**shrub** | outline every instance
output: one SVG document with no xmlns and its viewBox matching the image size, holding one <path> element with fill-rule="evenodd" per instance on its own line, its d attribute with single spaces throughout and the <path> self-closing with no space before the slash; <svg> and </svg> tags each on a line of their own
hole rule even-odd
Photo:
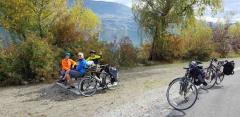
<svg viewBox="0 0 240 117">
<path fill-rule="evenodd" d="M 103 63 L 111 64 L 112 65 L 119 66 L 119 48 L 117 42 L 116 44 L 116 40 L 115 42 L 107 43 L 104 44 L 103 59 Z"/>
<path fill-rule="evenodd" d="M 21 60 L 18 63 L 19 68 L 16 68 L 19 74 L 21 74 L 23 79 L 26 80 L 30 81 L 33 80 L 39 80 L 43 77 L 48 79 L 53 71 L 54 57 L 55 57 L 51 49 L 51 45 L 50 47 L 47 42 L 43 40 L 32 38 L 34 39 L 27 39 L 25 43 L 24 41 L 20 46 L 18 50 L 19 52 L 19 57 L 17 57 Z"/>
<path fill-rule="evenodd" d="M 146 42 L 142 44 L 139 50 L 138 54 L 137 58 L 138 56 L 138 61 L 143 64 L 148 65 L 149 63 L 149 59 L 148 61 L 149 57 L 151 48 L 151 44 L 147 42 Z"/>
<path fill-rule="evenodd" d="M 21 79 L 20 75 L 16 73 L 16 61 L 19 61 L 19 59 L 17 55 L 17 50 L 16 46 L 15 46 L 12 45 L 7 48 L 1 49 L 0 52 L 0 84 L 1 86 L 10 85 L 16 85 L 21 83 Z"/>
<path fill-rule="evenodd" d="M 128 37 L 124 37 L 126 38 L 121 39 L 119 45 L 119 53 L 120 57 L 119 64 L 124 67 L 135 66 L 137 63 L 137 51 L 134 47 L 132 42 Z"/>
</svg>

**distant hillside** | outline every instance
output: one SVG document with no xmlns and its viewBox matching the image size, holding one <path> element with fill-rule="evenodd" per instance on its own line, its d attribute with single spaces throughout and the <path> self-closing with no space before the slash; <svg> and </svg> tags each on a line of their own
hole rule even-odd
<svg viewBox="0 0 240 117">
<path fill-rule="evenodd" d="M 102 21 L 102 26 L 103 30 L 101 34 L 101 38 L 104 40 L 108 41 L 112 41 L 116 39 L 118 40 L 125 36 L 129 36 L 136 46 L 139 46 L 140 44 L 140 37 L 138 33 L 138 26 L 134 20 L 133 14 L 131 8 L 128 7 L 117 3 L 100 1 L 85 0 L 85 3 L 84 3 L 86 7 L 92 10 L 99 16 Z"/>
</svg>

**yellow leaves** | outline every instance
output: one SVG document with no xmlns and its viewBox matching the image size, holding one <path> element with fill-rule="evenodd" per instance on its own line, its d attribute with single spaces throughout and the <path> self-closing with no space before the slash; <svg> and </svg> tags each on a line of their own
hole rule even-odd
<svg viewBox="0 0 240 117">
<path fill-rule="evenodd" d="M 212 33 L 213 33 L 211 29 L 206 23 L 202 22 L 197 22 L 193 25 L 191 25 L 181 31 L 181 40 L 182 38 L 185 42 L 185 46 L 189 48 L 189 49 L 199 47 L 203 47 L 203 46 L 207 48 L 212 48 Z"/>
<path fill-rule="evenodd" d="M 82 4 L 78 3 L 74 5 L 73 8 L 71 8 L 69 12 L 70 12 L 70 18 L 71 22 L 73 22 L 77 24 L 77 28 L 80 28 L 78 29 L 84 32 L 88 32 L 91 35 L 99 31 L 98 30 L 98 29 L 100 25 L 100 20 L 94 12 L 93 12 L 89 9 L 83 7 Z"/>
<path fill-rule="evenodd" d="M 83 30 L 90 31 L 93 29 L 95 29 L 99 26 L 100 22 L 100 21 L 96 15 L 97 14 L 94 14 L 91 10 L 87 9 L 85 9 L 80 18 L 80 26 Z M 89 23 L 90 22 L 92 23 Z"/>
<path fill-rule="evenodd" d="M 68 17 L 70 21 L 67 23 L 73 24 L 76 26 L 76 30 L 80 32 L 85 32 L 90 36 L 98 32 L 99 32 L 98 28 L 100 24 L 100 21 L 96 15 L 90 10 L 85 8 L 82 3 L 82 0 L 75 0 L 75 3 L 73 7 L 68 7 L 67 2 L 67 0 L 0 0 L 0 25 L 2 26 L 6 29 L 19 35 L 27 35 L 24 33 L 33 32 L 35 33 L 42 38 L 50 36 L 49 31 L 57 22 L 63 18 Z"/>
<path fill-rule="evenodd" d="M 231 36 L 235 39 L 238 39 L 240 36 L 240 22 L 237 22 L 237 23 L 233 25 L 229 28 L 229 32 L 230 36 Z"/>
</svg>

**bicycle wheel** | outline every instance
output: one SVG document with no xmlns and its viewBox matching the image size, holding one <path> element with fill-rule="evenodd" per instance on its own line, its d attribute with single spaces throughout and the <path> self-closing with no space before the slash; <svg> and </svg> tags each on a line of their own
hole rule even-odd
<svg viewBox="0 0 240 117">
<path fill-rule="evenodd" d="M 224 79 L 224 74 L 220 74 L 217 79 L 216 84 L 219 85 L 221 84 Z"/>
<path fill-rule="evenodd" d="M 205 81 L 207 84 L 207 86 L 204 86 L 201 88 L 206 89 L 210 89 L 215 86 L 216 82 L 217 82 L 217 78 L 215 72 L 212 70 L 207 70 L 206 73 Z"/>
<path fill-rule="evenodd" d="M 177 78 L 170 83 L 166 94 L 168 103 L 175 109 L 180 110 L 185 110 L 190 108 L 194 105 L 196 101 L 198 96 L 198 92 L 196 86 L 191 82 L 185 78 Z"/>
<path fill-rule="evenodd" d="M 78 84 L 78 88 L 80 93 L 85 96 L 87 97 L 91 96 L 95 94 L 97 90 L 97 81 L 94 79 L 90 77 L 89 78 L 85 78 L 81 80 Z"/>
</svg>

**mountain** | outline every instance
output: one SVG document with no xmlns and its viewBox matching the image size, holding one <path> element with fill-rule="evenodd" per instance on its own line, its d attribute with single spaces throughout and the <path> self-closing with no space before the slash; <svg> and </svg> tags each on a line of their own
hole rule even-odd
<svg viewBox="0 0 240 117">
<path fill-rule="evenodd" d="M 140 42 L 140 37 L 138 33 L 138 26 L 136 22 L 134 21 L 134 17 L 131 8 L 128 7 L 124 5 L 118 3 L 101 1 L 85 0 L 84 3 L 85 7 L 89 8 L 90 9 L 97 14 L 97 16 L 101 19 L 102 23 L 102 31 L 100 35 L 101 39 L 105 41 L 111 41 L 118 40 L 126 36 L 128 36 L 133 42 L 135 46 L 139 46 L 141 41 Z"/>
</svg>

